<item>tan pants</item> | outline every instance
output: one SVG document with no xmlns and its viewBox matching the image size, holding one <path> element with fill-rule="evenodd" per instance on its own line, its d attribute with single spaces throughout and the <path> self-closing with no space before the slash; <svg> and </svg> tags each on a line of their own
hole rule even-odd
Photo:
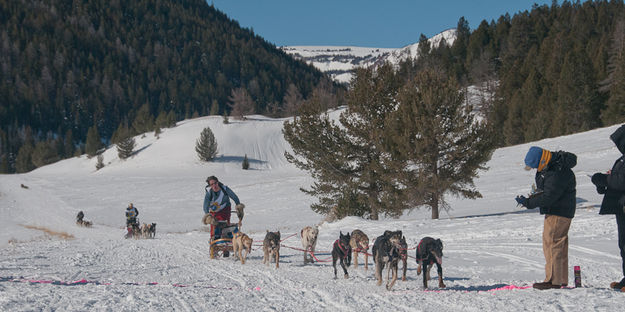
<svg viewBox="0 0 625 312">
<path fill-rule="evenodd" d="M 550 282 L 555 285 L 568 285 L 568 233 L 572 219 L 570 218 L 547 214 L 545 215 L 543 237 L 543 250 L 546 261 L 545 270 L 546 275 L 545 282 Z"/>
</svg>

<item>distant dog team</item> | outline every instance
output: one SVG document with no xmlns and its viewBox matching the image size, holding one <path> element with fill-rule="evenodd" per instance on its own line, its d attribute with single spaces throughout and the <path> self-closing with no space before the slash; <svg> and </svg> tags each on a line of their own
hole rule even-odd
<svg viewBox="0 0 625 312">
<path fill-rule="evenodd" d="M 79 226 L 87 227 L 91 227 L 92 226 L 92 222 L 91 221 L 87 221 L 82 218 L 84 218 L 84 214 L 83 211 L 79 211 L 79 212 L 76 217 L 76 224 Z"/>
</svg>

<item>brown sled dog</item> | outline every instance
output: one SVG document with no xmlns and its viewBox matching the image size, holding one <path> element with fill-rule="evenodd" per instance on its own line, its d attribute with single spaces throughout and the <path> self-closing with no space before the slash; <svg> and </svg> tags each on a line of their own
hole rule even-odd
<svg viewBox="0 0 625 312">
<path fill-rule="evenodd" d="M 276 258 L 275 259 L 277 269 L 279 266 L 279 260 L 280 238 L 280 231 L 274 232 L 270 232 L 268 230 L 263 242 L 263 252 L 264 250 L 263 264 L 269 264 L 272 258 Z"/>
<path fill-rule="evenodd" d="M 304 264 L 307 264 L 308 262 L 313 263 L 314 259 L 312 254 L 314 254 L 318 235 L 318 228 L 316 227 L 307 226 L 301 230 L 302 245 L 304 249 Z M 309 252 L 312 253 L 309 260 L 307 255 Z"/>
<path fill-rule="evenodd" d="M 251 252 L 253 240 L 247 235 L 241 232 L 237 232 L 233 234 L 233 241 L 232 239 L 233 247 L 233 251 L 234 255 L 240 259 L 241 263 L 245 264 L 246 259 L 250 252 Z M 245 250 L 245 254 L 243 254 L 243 250 Z"/>
<path fill-rule="evenodd" d="M 144 238 L 154 238 L 155 234 L 156 223 L 152 223 L 150 224 L 143 223 L 140 228 L 141 237 Z"/>
<path fill-rule="evenodd" d="M 353 255 L 354 265 L 355 270 L 358 266 L 358 253 L 364 253 L 364 266 L 365 270 L 368 270 L 368 258 L 369 238 L 365 233 L 358 229 L 355 229 L 351 234 L 350 242 L 349 243 L 351 247 Z"/>
</svg>

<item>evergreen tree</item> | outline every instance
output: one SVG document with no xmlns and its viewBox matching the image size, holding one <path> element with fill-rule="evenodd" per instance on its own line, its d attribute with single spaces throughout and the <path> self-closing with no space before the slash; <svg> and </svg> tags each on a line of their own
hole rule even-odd
<svg viewBox="0 0 625 312">
<path fill-rule="evenodd" d="M 55 162 L 59 160 L 59 156 L 54 148 L 52 139 L 49 141 L 41 141 L 37 142 L 32 153 L 31 158 L 32 162 L 35 167 L 39 167 Z"/>
<path fill-rule="evenodd" d="M 392 141 L 393 153 L 403 162 L 399 165 L 401 177 L 415 203 L 428 205 L 431 209 L 433 219 L 438 219 L 440 209 L 447 209 L 448 205 L 444 199 L 446 193 L 473 199 L 482 196 L 474 187 L 473 181 L 479 169 L 485 169 L 484 164 L 491 157 L 492 149 L 486 128 L 483 124 L 474 120 L 471 107 L 464 104 L 463 94 L 455 80 L 430 70 L 426 70 L 418 74 L 416 78 L 408 82 L 400 89 L 397 99 L 400 104 L 393 117 L 389 119 L 389 136 Z"/>
<path fill-rule="evenodd" d="M 310 207 L 316 212 L 327 215 L 334 214 L 340 218 L 350 215 L 363 216 L 377 221 L 381 213 L 391 216 L 401 215 L 405 206 L 401 198 L 399 189 L 393 178 L 390 154 L 385 152 L 386 133 L 384 129 L 384 120 L 395 108 L 394 96 L 398 85 L 391 65 L 385 64 L 375 72 L 371 69 L 358 69 L 347 100 L 348 108 L 339 118 L 340 126 L 333 122 L 325 112 L 327 107 L 323 97 L 313 97 L 305 102 L 298 117 L 291 121 L 285 122 L 283 131 L 285 138 L 293 148 L 294 154 L 285 153 L 287 160 L 298 167 L 311 173 L 315 181 L 311 188 L 303 191 L 318 198 L 319 202 Z"/>
<path fill-rule="evenodd" d="M 302 95 L 294 84 L 290 84 L 284 96 L 282 101 L 283 105 L 284 116 L 296 116 L 298 109 L 301 105 L 303 101 Z"/>
<path fill-rule="evenodd" d="M 611 125 L 625 121 L 625 21 L 621 16 L 616 24 L 612 36 L 612 46 L 610 50 L 610 56 L 608 66 L 608 77 L 602 82 L 605 89 L 610 92 L 605 107 L 601 113 L 601 119 L 605 125 Z"/>
<path fill-rule="evenodd" d="M 160 129 L 169 127 L 171 125 L 169 125 L 167 113 L 165 111 L 161 111 L 155 121 L 155 129 L 158 128 Z"/>
<path fill-rule="evenodd" d="M 152 131 L 154 128 L 154 120 L 152 115 L 150 111 L 149 105 L 147 104 L 142 105 L 138 111 L 132 125 L 134 130 L 134 134 L 140 134 Z"/>
<path fill-rule="evenodd" d="M 217 100 L 215 99 L 213 99 L 209 114 L 210 115 L 214 116 L 219 115 L 219 104 Z"/>
<path fill-rule="evenodd" d="M 87 135 L 85 146 L 85 152 L 87 153 L 88 157 L 92 157 L 96 155 L 99 149 L 102 148 L 101 138 L 100 138 L 98 130 L 96 125 L 95 124 L 88 130 Z"/>
<path fill-rule="evenodd" d="M 249 94 L 247 90 L 243 88 L 232 89 L 232 93 L 229 99 L 229 105 L 231 109 L 230 115 L 234 117 L 235 119 L 244 120 L 246 115 L 253 114 L 254 110 L 255 104 L 252 98 Z"/>
<path fill-rule="evenodd" d="M 249 161 L 247 155 L 245 154 L 242 164 L 242 169 L 244 170 L 248 170 L 249 168 L 249 164 L 250 166 Z"/>
<path fill-rule="evenodd" d="M 97 170 L 99 170 L 105 166 L 104 163 L 104 159 L 102 154 L 98 154 L 97 156 L 96 169 Z"/>
<path fill-rule="evenodd" d="M 136 143 L 131 131 L 126 124 L 122 129 L 118 129 L 118 140 L 116 144 L 118 152 L 118 156 L 122 161 L 132 156 Z"/>
<path fill-rule="evenodd" d="M 9 166 L 8 155 L 5 153 L 1 154 L 0 155 L 0 174 L 4 174 L 9 173 Z"/>
<path fill-rule="evenodd" d="M 558 82 L 556 106 L 557 107 L 555 117 L 551 134 L 555 136 L 573 133 L 577 131 L 587 131 L 599 125 L 598 93 L 597 92 L 596 80 L 592 71 L 592 65 L 587 54 L 579 48 L 571 51 L 566 55 Z"/>
<path fill-rule="evenodd" d="M 167 128 L 171 128 L 176 126 L 177 121 L 175 112 L 172 109 L 167 115 Z"/>
<path fill-rule="evenodd" d="M 27 144 L 22 145 L 18 152 L 15 162 L 16 173 L 23 173 L 28 172 L 36 168 L 32 161 L 32 155 L 34 148 L 30 142 L 25 143 Z"/>
<path fill-rule="evenodd" d="M 605 125 L 613 125 L 613 124 L 625 122 L 625 57 L 621 57 L 613 74 L 613 83 L 611 83 L 609 91 L 609 97 L 605 108 L 601 113 L 601 118 Z"/>
<path fill-rule="evenodd" d="M 162 133 L 161 128 L 157 126 L 155 126 L 154 133 L 154 135 L 157 139 L 160 138 L 160 134 Z"/>
<path fill-rule="evenodd" d="M 209 127 L 205 127 L 202 131 L 199 138 L 196 140 L 196 144 L 195 149 L 198 156 L 201 161 L 209 162 L 213 160 L 217 154 L 217 150 L 218 146 L 217 142 L 212 131 Z"/>
</svg>

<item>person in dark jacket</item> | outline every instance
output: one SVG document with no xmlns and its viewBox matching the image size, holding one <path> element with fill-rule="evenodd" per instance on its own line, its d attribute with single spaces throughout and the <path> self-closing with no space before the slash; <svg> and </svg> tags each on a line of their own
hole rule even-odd
<svg viewBox="0 0 625 312">
<path fill-rule="evenodd" d="M 137 218 L 139 213 L 137 208 L 135 207 L 134 207 L 133 203 L 130 203 L 126 209 L 125 214 L 127 223 L 127 227 L 131 227 L 132 225 L 137 224 Z"/>
<path fill-rule="evenodd" d="M 596 187 L 598 193 L 604 195 L 599 213 L 600 215 L 611 214 L 616 215 L 616 219 L 618 235 L 618 244 L 622 261 L 622 266 L 623 278 L 618 282 L 611 283 L 611 287 L 625 292 L 625 213 L 624 209 L 625 203 L 625 125 L 621 125 L 610 137 L 622 155 L 614 164 L 611 170 L 606 173 L 596 173 L 592 176 L 591 181 Z"/>
<path fill-rule="evenodd" d="M 543 250 L 546 262 L 545 269 L 546 276 L 544 282 L 534 283 L 533 287 L 537 289 L 544 289 L 559 288 L 568 285 L 568 234 L 571 222 L 575 214 L 576 202 L 576 181 L 575 176 L 571 169 L 577 164 L 577 158 L 575 154 L 563 151 L 553 152 L 532 145 L 525 158 L 526 170 L 537 169 L 535 180 L 537 192 L 528 198 L 521 196 L 516 197 L 517 203 L 529 209 L 540 207 L 540 213 L 545 215 L 543 235 Z"/>
</svg>

